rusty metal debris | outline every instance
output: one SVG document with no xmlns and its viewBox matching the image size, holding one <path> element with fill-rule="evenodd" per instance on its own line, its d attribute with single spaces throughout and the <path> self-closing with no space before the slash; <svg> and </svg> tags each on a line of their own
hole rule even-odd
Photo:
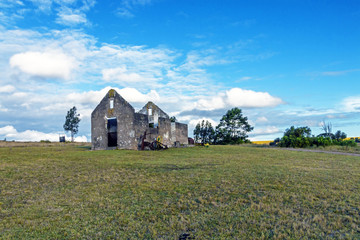
<svg viewBox="0 0 360 240">
<path fill-rule="evenodd" d="M 161 136 L 158 136 L 154 141 L 150 142 L 145 141 L 147 133 L 147 131 L 145 131 L 143 135 L 140 136 L 139 145 L 138 143 L 139 150 L 163 150 L 168 149 L 168 146 L 164 144 L 163 145 L 163 140 Z"/>
</svg>

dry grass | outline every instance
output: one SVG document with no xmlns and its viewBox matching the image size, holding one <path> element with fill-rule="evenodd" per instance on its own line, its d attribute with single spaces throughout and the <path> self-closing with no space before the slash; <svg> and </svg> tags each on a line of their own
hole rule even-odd
<svg viewBox="0 0 360 240">
<path fill-rule="evenodd" d="M 209 148 L 197 147 L 185 149 L 174 149 L 158 152 L 116 151 L 89 151 L 87 146 L 78 146 L 70 144 L 56 144 L 48 146 L 0 147 L 0 238 L 7 239 L 163 239 L 176 239 L 185 234 L 198 239 L 324 239 L 328 238 L 347 239 L 360 239 L 360 233 L 360 159 L 356 157 L 303 152 L 277 151 L 273 149 L 230 146 L 213 146 Z"/>
</svg>

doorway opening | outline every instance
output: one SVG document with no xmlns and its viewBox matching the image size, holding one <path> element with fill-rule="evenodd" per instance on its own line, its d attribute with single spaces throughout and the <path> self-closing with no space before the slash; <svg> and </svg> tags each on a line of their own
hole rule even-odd
<svg viewBox="0 0 360 240">
<path fill-rule="evenodd" d="M 117 119 L 115 118 L 111 118 L 107 120 L 108 139 L 108 147 L 116 147 L 117 145 Z"/>
</svg>

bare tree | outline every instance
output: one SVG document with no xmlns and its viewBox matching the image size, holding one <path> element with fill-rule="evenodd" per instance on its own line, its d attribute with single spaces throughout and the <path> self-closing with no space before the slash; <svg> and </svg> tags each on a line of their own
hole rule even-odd
<svg viewBox="0 0 360 240">
<path fill-rule="evenodd" d="M 322 121 L 321 126 L 321 130 L 325 131 L 324 132 L 324 134 L 321 134 L 326 137 L 331 137 L 333 135 L 332 132 L 332 123 L 330 122 L 326 123 L 325 121 Z"/>
</svg>

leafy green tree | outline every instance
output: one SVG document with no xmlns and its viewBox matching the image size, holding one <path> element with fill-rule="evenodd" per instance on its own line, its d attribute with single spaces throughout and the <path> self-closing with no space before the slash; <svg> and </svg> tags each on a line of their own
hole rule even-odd
<svg viewBox="0 0 360 240">
<path fill-rule="evenodd" d="M 347 137 L 346 133 L 342 132 L 339 130 L 335 133 L 335 135 L 334 136 L 336 140 L 339 140 L 337 141 L 345 139 Z"/>
<path fill-rule="evenodd" d="M 293 137 L 310 137 L 311 135 L 311 130 L 310 128 L 306 126 L 307 127 L 300 127 L 296 128 L 293 126 L 289 127 L 291 128 L 286 129 L 284 136 Z"/>
<path fill-rule="evenodd" d="M 279 144 L 274 143 L 273 145 L 277 145 L 281 147 L 285 147 L 302 148 L 314 146 L 320 147 L 324 147 L 332 145 L 336 145 L 345 146 L 349 147 L 356 146 L 355 142 L 351 140 L 343 140 L 347 135 L 339 130 L 335 135 L 331 133 L 331 127 L 327 128 L 326 132 L 319 135 L 317 137 L 311 136 L 311 129 L 308 127 L 300 127 L 296 128 L 293 126 L 285 130 L 284 136 L 280 140 Z M 330 124 L 326 126 L 331 126 Z"/>
<path fill-rule="evenodd" d="M 196 143 L 200 142 L 201 129 L 201 125 L 199 122 L 195 127 L 194 131 L 193 132 L 195 144 Z"/>
<path fill-rule="evenodd" d="M 197 124 L 194 130 L 194 134 L 195 142 L 201 142 L 202 144 L 209 143 L 213 143 L 215 132 L 213 127 L 211 123 L 207 120 L 202 120 L 202 122 Z"/>
<path fill-rule="evenodd" d="M 227 144 L 236 144 L 246 142 L 248 137 L 247 133 L 253 130 L 248 121 L 247 117 L 244 117 L 241 109 L 236 107 L 228 110 L 226 114 L 222 117 L 219 124 L 216 128 L 216 138 L 218 143 Z"/>
<path fill-rule="evenodd" d="M 176 122 L 177 120 L 175 116 L 171 116 L 173 117 L 170 117 L 170 121 L 172 122 Z"/>
<path fill-rule="evenodd" d="M 64 130 L 66 131 L 70 131 L 71 133 L 71 140 L 73 143 L 74 139 L 74 135 L 77 134 L 80 120 L 79 116 L 81 115 L 77 113 L 77 110 L 75 106 L 74 107 L 70 109 L 67 113 L 65 123 L 63 126 Z"/>
<path fill-rule="evenodd" d="M 312 142 L 311 137 L 311 129 L 308 127 L 300 127 L 294 128 L 296 127 L 292 126 L 291 127 L 285 130 L 284 135 L 281 139 L 278 145 L 281 147 L 287 147 L 302 148 L 311 146 Z"/>
</svg>

